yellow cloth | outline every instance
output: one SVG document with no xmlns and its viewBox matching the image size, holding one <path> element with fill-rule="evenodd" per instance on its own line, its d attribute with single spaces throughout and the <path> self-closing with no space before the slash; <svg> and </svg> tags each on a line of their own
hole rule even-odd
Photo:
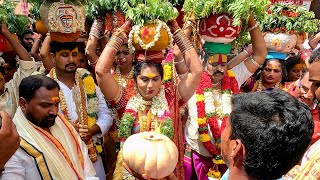
<svg viewBox="0 0 320 180">
<path fill-rule="evenodd" d="M 58 149 L 55 144 L 46 137 L 29 122 L 19 107 L 15 115 L 13 120 L 17 128 L 19 135 L 42 152 L 47 163 L 51 174 L 52 174 L 53 179 L 79 179 L 74 171 L 75 170 L 81 179 L 86 179 L 86 177 L 95 177 L 95 172 L 91 163 L 88 164 L 88 158 L 84 156 L 88 153 L 83 151 L 86 150 L 81 148 L 80 153 L 78 155 L 79 149 L 76 147 L 80 147 L 82 142 L 80 138 L 76 133 L 76 132 L 68 122 L 57 117 L 56 120 L 55 125 L 50 128 L 51 135 L 58 141 L 60 142 L 67 154 L 73 166 L 71 166 L 66 159 Z M 84 161 L 81 162 L 79 155 L 81 154 Z M 69 127 L 73 130 L 69 131 L 68 127 Z M 75 137 L 76 139 L 72 138 Z"/>
<path fill-rule="evenodd" d="M 316 150 L 311 156 L 308 162 L 301 167 L 300 166 L 300 171 L 298 172 L 296 178 L 295 176 L 294 180 L 319 180 L 320 178 L 320 148 L 317 148 Z"/>
</svg>

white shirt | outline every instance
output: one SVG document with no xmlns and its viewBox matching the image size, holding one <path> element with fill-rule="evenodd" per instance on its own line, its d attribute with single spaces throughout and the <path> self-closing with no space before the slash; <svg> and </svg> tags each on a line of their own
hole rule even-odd
<svg viewBox="0 0 320 180">
<path fill-rule="evenodd" d="M 4 92 L 0 97 L 0 108 L 1 110 L 6 112 L 12 116 L 10 117 L 13 117 L 16 111 L 18 106 L 19 92 L 19 86 L 23 78 L 30 76 L 32 73 L 36 72 L 36 65 L 34 61 L 27 61 L 19 60 L 19 66 L 18 70 L 14 73 L 13 79 L 6 83 Z"/>
<path fill-rule="evenodd" d="M 191 147 L 193 150 L 204 156 L 208 157 L 212 157 L 212 156 L 207 150 L 202 143 L 199 138 L 199 134 L 198 130 L 199 126 L 197 120 L 197 116 L 198 116 L 197 112 L 196 99 L 196 94 L 194 94 L 190 99 L 188 102 L 188 110 L 189 116 L 185 126 L 185 137 L 187 142 Z M 244 62 L 243 62 L 231 69 L 235 73 L 235 77 L 238 83 L 238 87 L 240 88 L 241 86 L 253 73 L 250 72 L 245 65 Z M 214 144 L 214 140 L 213 140 L 209 127 L 209 135 L 210 133 L 212 143 Z M 220 93 L 220 97 L 213 97 L 216 98 L 220 98 L 221 100 L 221 95 Z M 231 111 L 231 109 L 229 110 L 225 110 L 227 111 Z M 221 120 L 219 123 L 221 124 Z"/>
<path fill-rule="evenodd" d="M 112 117 L 111 119 L 110 113 L 105 100 L 101 91 L 99 87 L 97 85 L 96 88 L 96 93 L 99 100 L 99 107 L 98 118 L 96 123 L 100 128 L 101 129 L 101 133 L 97 135 L 96 136 L 96 137 L 100 138 L 104 136 L 104 134 L 108 131 L 111 126 L 113 122 Z M 72 89 L 69 89 L 65 84 L 60 81 L 58 81 L 60 87 L 64 95 L 70 116 L 72 122 L 76 121 L 78 118 L 77 110 L 76 109 L 76 105 L 73 98 Z M 59 109 L 59 113 L 63 114 L 63 113 L 60 107 Z M 96 140 L 95 136 L 94 140 Z"/>
<path fill-rule="evenodd" d="M 42 179 L 40 175 L 36 164 L 34 159 L 30 156 L 23 150 L 20 147 L 15 153 L 9 160 L 5 165 L 5 170 L 2 175 L 1 180 L 40 180 Z M 82 140 L 81 143 L 81 150 L 83 154 L 84 160 L 84 166 L 85 180 L 97 180 L 100 178 L 91 176 L 93 174 L 95 174 L 95 172 L 90 159 L 88 155 L 88 151 L 84 142 Z"/>
</svg>

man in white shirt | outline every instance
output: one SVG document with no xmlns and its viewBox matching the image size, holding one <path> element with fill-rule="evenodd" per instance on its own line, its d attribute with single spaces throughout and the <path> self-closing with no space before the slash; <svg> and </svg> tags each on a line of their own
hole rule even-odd
<svg viewBox="0 0 320 180">
<path fill-rule="evenodd" d="M 102 150 L 102 143 L 100 139 L 109 129 L 112 124 L 112 119 L 104 98 L 99 87 L 95 85 L 94 81 L 90 73 L 86 70 L 78 67 L 79 65 L 77 44 L 73 42 L 67 42 L 63 43 L 57 42 L 50 42 L 51 50 L 55 66 L 48 75 L 49 76 L 58 82 L 61 89 L 59 94 L 61 102 L 59 112 L 63 114 L 68 121 L 70 121 L 79 133 L 83 141 L 87 144 L 89 151 L 89 155 L 93 163 L 98 176 L 101 180 L 105 179 L 105 173 L 100 154 Z"/>
<path fill-rule="evenodd" d="M 5 180 L 9 180 L 13 179 L 18 180 L 57 179 L 97 179 L 96 174 L 91 161 L 88 155 L 88 150 L 85 144 L 81 139 L 76 131 L 73 127 L 62 115 L 58 114 L 60 98 L 59 97 L 59 86 L 57 82 L 43 75 L 34 75 L 23 79 L 19 87 L 19 106 L 13 120 L 15 124 L 21 140 L 20 147 L 5 165 L 5 169 L 2 175 L 1 179 Z"/>
<path fill-rule="evenodd" d="M 36 65 L 35 63 L 27 51 L 23 47 L 19 42 L 19 41 L 12 36 L 8 29 L 6 24 L 0 24 L 0 33 L 3 34 L 18 55 L 20 59 L 19 60 L 19 68 L 16 72 L 13 77 L 9 82 L 5 83 L 4 74 L 0 73 L 0 108 L 1 110 L 6 112 L 13 117 L 13 116 L 16 111 L 18 104 L 18 97 L 19 99 L 18 88 L 20 83 L 22 79 L 29 76 L 36 71 Z"/>
</svg>

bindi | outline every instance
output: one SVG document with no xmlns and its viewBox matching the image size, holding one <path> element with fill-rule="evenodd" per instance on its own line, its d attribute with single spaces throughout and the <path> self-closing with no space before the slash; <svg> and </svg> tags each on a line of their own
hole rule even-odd
<svg viewBox="0 0 320 180">
<path fill-rule="evenodd" d="M 60 98 L 58 97 L 52 97 L 53 104 L 54 103 L 59 103 L 60 102 Z"/>
</svg>

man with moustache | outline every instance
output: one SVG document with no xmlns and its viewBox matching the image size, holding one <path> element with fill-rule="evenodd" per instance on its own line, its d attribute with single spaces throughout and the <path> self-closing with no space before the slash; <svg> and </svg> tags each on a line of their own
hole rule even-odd
<svg viewBox="0 0 320 180">
<path fill-rule="evenodd" d="M 187 180 L 196 179 L 207 180 L 209 177 L 219 179 L 226 169 L 226 167 L 220 155 L 221 139 L 220 141 L 221 132 L 225 126 L 225 122 L 231 111 L 231 95 L 238 93 L 240 87 L 259 67 L 264 61 L 267 54 L 266 46 L 262 35 L 252 16 L 248 24 L 252 41 L 252 46 L 253 52 L 245 52 L 236 57 L 235 61 L 240 61 L 237 59 L 247 59 L 228 71 L 227 55 L 231 52 L 231 45 L 219 43 L 207 42 L 203 45 L 204 53 L 204 60 L 203 64 L 205 69 L 202 74 L 201 81 L 195 93 L 188 103 L 188 112 L 189 116 L 185 126 L 186 147 L 184 160 L 185 176 Z M 177 73 L 183 74 L 177 67 Z"/>
<path fill-rule="evenodd" d="M 42 75 L 34 75 L 23 79 L 19 87 L 19 106 L 13 120 L 15 124 L 21 140 L 19 149 L 14 154 L 5 165 L 1 180 L 15 179 L 19 180 L 50 179 L 97 179 L 96 174 L 91 161 L 88 155 L 88 150 L 85 144 L 81 139 L 77 132 L 69 122 L 60 114 L 58 114 L 60 101 L 59 94 L 60 89 L 58 83 L 52 79 Z"/>
<path fill-rule="evenodd" d="M 33 45 L 34 43 L 34 32 L 30 29 L 26 29 L 22 34 L 20 37 L 20 42 L 25 49 L 30 53 Z"/>
<path fill-rule="evenodd" d="M 62 43 L 53 41 L 50 45 L 53 59 L 55 67 L 50 71 L 49 76 L 58 82 L 61 89 L 59 94 L 60 100 L 59 112 L 69 121 L 73 123 L 72 124 L 79 133 L 83 141 L 87 144 L 90 158 L 92 161 L 98 177 L 103 180 L 106 177 L 100 154 L 102 153 L 102 143 L 101 139 L 108 130 L 112 124 L 112 119 L 103 96 L 99 88 L 95 84 L 90 72 L 84 69 L 78 67 L 79 65 L 77 44 L 73 42 L 68 42 Z"/>
</svg>

